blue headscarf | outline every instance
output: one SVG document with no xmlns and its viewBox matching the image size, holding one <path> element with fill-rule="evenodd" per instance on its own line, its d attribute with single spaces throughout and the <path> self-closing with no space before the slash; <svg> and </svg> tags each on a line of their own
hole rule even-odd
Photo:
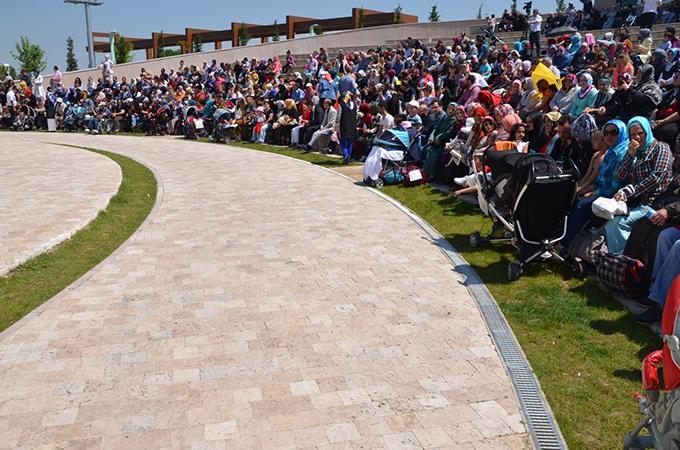
<svg viewBox="0 0 680 450">
<path fill-rule="evenodd" d="M 611 198 L 621 187 L 615 175 L 627 151 L 629 144 L 628 130 L 625 123 L 620 120 L 616 119 L 606 123 L 603 130 L 610 124 L 615 125 L 618 131 L 618 135 L 616 143 L 608 149 L 602 162 L 599 169 L 598 175 L 594 183 L 596 188 L 595 195 Z"/>
<path fill-rule="evenodd" d="M 640 154 L 647 150 L 654 140 L 654 138 L 650 123 L 648 119 L 644 117 L 640 116 L 636 116 L 628 121 L 627 125 L 628 135 L 630 136 L 631 132 L 630 131 L 632 126 L 636 124 L 640 125 L 643 129 L 646 134 L 646 140 L 638 150 L 637 153 Z"/>
<path fill-rule="evenodd" d="M 571 44 L 567 50 L 567 54 L 571 56 L 575 55 L 578 51 L 580 48 L 582 39 L 580 33 L 575 33 L 571 38 Z"/>
</svg>

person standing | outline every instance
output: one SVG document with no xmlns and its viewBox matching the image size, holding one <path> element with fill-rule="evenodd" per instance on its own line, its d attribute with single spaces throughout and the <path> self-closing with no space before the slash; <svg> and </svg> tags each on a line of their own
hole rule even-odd
<svg viewBox="0 0 680 450">
<path fill-rule="evenodd" d="M 540 58 L 540 36 L 542 20 L 543 20 L 539 13 L 539 9 L 534 9 L 532 15 L 528 18 L 527 22 L 529 26 L 529 40 L 531 47 L 531 54 L 533 54 L 534 47 L 536 50 L 536 56 Z"/>
<path fill-rule="evenodd" d="M 651 30 L 656 20 L 657 15 L 658 11 L 658 7 L 661 3 L 661 0 L 643 0 L 643 5 L 642 14 L 638 17 L 638 21 L 640 28 L 647 28 Z"/>
<path fill-rule="evenodd" d="M 357 116 L 358 105 L 347 91 L 341 99 L 336 121 L 340 147 L 343 155 L 343 164 L 348 165 L 351 158 L 353 143 L 356 136 Z"/>
<path fill-rule="evenodd" d="M 54 66 L 53 69 L 53 73 L 50 81 L 50 85 L 51 87 L 53 92 L 55 92 L 60 84 L 62 79 L 62 75 L 60 71 L 59 70 L 58 66 Z"/>
</svg>

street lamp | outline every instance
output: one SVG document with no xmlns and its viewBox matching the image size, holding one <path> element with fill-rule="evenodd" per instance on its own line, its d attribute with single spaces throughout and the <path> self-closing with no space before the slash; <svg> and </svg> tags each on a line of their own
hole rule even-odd
<svg viewBox="0 0 680 450">
<path fill-rule="evenodd" d="M 86 27 L 88 47 L 89 68 L 94 68 L 96 63 L 95 60 L 94 48 L 94 44 L 92 36 L 90 12 L 89 7 L 92 6 L 99 6 L 103 4 L 103 0 L 64 0 L 64 3 L 79 4 L 83 4 L 85 9 Z"/>
</svg>

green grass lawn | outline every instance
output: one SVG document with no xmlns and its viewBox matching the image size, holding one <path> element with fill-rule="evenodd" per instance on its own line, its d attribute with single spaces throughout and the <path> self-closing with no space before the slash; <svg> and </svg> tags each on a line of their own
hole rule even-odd
<svg viewBox="0 0 680 450">
<path fill-rule="evenodd" d="M 149 169 L 129 158 L 116 154 L 88 148 L 84 149 L 105 155 L 120 165 L 122 172 L 122 180 L 117 194 L 111 198 L 108 206 L 87 226 L 79 231 L 71 238 L 61 243 L 51 250 L 30 260 L 13 270 L 6 277 L 0 277 L 0 332 L 5 329 L 47 300 L 61 291 L 109 255 L 117 248 L 140 226 L 151 210 L 155 202 L 157 187 L 156 179 Z"/>
</svg>

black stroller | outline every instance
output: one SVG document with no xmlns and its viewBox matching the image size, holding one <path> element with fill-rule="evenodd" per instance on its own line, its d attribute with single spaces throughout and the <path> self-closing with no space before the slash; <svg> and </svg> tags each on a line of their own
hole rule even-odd
<svg viewBox="0 0 680 450">
<path fill-rule="evenodd" d="M 225 109 L 221 108 L 216 110 L 213 116 L 214 125 L 213 132 L 213 137 L 216 142 L 228 143 L 238 135 L 238 126 L 234 122 L 234 109 Z"/>
<path fill-rule="evenodd" d="M 484 241 L 501 240 L 511 240 L 518 250 L 519 258 L 508 265 L 508 280 L 513 281 L 519 278 L 525 265 L 537 259 L 554 259 L 560 262 L 569 264 L 557 251 L 558 244 L 565 237 L 568 215 L 574 203 L 578 181 L 578 172 L 571 161 L 565 170 L 561 170 L 553 159 L 544 154 L 527 154 L 522 156 L 515 162 L 511 177 L 504 177 L 492 183 L 484 173 L 477 175 L 480 201 L 486 201 L 487 213 L 495 223 L 492 234 L 502 226 L 507 233 L 501 238 L 481 237 L 479 233 L 475 233 L 469 238 L 473 247 Z"/>
</svg>

